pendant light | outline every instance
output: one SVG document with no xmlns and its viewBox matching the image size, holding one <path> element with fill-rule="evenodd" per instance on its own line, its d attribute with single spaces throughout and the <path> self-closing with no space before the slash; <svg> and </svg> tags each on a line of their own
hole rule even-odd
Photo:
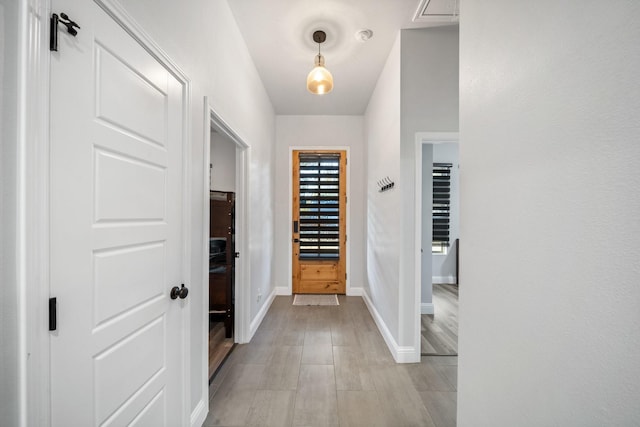
<svg viewBox="0 0 640 427">
<path fill-rule="evenodd" d="M 326 40 L 326 32 L 319 30 L 313 33 L 313 38 L 314 42 L 318 43 L 318 54 L 315 58 L 315 66 L 308 75 L 307 80 L 307 88 L 309 92 L 320 95 L 328 93 L 333 89 L 333 78 L 331 74 L 324 66 L 325 61 L 323 56 L 320 52 L 320 44 Z"/>
</svg>

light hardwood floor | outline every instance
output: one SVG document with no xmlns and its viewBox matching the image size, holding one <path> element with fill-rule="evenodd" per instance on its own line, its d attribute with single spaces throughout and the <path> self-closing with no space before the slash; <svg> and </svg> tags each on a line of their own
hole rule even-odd
<svg viewBox="0 0 640 427">
<path fill-rule="evenodd" d="M 209 370 L 209 379 L 213 375 L 223 362 L 234 346 L 233 338 L 226 338 L 225 335 L 224 322 L 210 322 L 209 339 L 209 358 L 208 362 Z"/>
<path fill-rule="evenodd" d="M 424 355 L 449 355 L 456 356 L 458 351 L 458 285 L 448 284 L 433 284 L 433 300 L 435 311 L 434 315 L 421 315 L 421 353 Z"/>
<path fill-rule="evenodd" d="M 277 297 L 251 343 L 237 346 L 223 365 L 210 386 L 210 412 L 204 426 L 429 426 L 442 427 L 455 426 L 457 370 L 457 357 L 423 357 L 420 364 L 396 364 L 361 298 L 340 296 L 340 306 L 292 306 L 292 297 Z"/>
</svg>

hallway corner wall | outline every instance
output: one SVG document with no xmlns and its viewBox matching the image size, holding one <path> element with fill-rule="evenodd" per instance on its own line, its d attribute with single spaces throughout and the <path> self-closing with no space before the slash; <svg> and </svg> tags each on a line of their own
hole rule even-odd
<svg viewBox="0 0 640 427">
<path fill-rule="evenodd" d="M 393 180 L 399 180 L 400 169 L 401 103 L 401 63 L 400 34 L 398 34 L 377 83 L 366 110 L 365 117 L 366 151 L 367 160 L 366 193 L 367 200 L 366 213 L 366 255 L 367 283 L 364 289 L 365 299 L 369 299 L 375 313 L 379 314 L 378 324 L 383 323 L 390 336 L 385 336 L 385 328 L 380 328 L 391 350 L 396 347 L 399 339 L 399 285 L 400 222 L 397 214 L 401 211 L 401 197 L 397 188 L 384 192 L 379 192 L 377 182 L 388 176 Z"/>
<path fill-rule="evenodd" d="M 387 341 L 396 360 L 413 361 L 419 357 L 419 324 L 416 320 L 419 312 L 415 274 L 416 264 L 415 229 L 416 214 L 415 197 L 416 178 L 415 173 L 416 132 L 458 131 L 458 26 L 443 27 L 400 31 L 369 103 L 365 116 L 367 147 L 367 259 L 368 285 L 365 291 L 391 336 Z M 376 182 L 387 176 L 396 184 L 392 190 L 380 193 Z"/>
<path fill-rule="evenodd" d="M 416 219 L 415 190 L 417 178 L 415 168 L 416 160 L 416 132 L 458 132 L 459 120 L 459 29 L 457 25 L 438 27 L 401 30 L 401 149 L 400 153 L 402 205 L 401 218 L 402 227 L 401 236 L 402 241 L 400 263 L 400 305 L 401 321 L 399 341 L 405 345 L 421 345 L 415 340 L 420 336 L 419 324 L 412 313 L 416 306 L 415 296 L 416 276 L 416 256 L 421 248 L 415 247 Z"/>
<path fill-rule="evenodd" d="M 498 1 L 490 2 L 464 2 L 461 9 L 460 128 L 461 196 L 461 272 L 459 341 L 458 422 L 459 427 L 544 426 L 640 426 L 638 403 L 640 392 L 640 310 L 640 238 L 640 168 L 640 84 L 637 73 L 640 68 L 640 1 L 598 2 L 554 2 L 552 9 L 541 3 Z"/>
</svg>

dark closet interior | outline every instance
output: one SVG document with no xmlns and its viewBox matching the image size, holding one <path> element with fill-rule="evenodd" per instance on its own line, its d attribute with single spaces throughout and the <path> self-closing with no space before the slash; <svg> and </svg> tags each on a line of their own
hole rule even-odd
<svg viewBox="0 0 640 427">
<path fill-rule="evenodd" d="M 213 375 L 228 353 L 233 345 L 234 299 L 235 223 L 235 192 L 210 191 L 209 269 L 209 377 Z"/>
</svg>

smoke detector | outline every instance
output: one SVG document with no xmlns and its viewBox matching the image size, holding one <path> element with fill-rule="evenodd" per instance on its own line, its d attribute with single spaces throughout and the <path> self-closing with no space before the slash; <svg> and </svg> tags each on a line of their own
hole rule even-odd
<svg viewBox="0 0 640 427">
<path fill-rule="evenodd" d="M 369 40 L 373 35 L 373 31 L 369 29 L 361 29 L 356 32 L 354 36 L 356 40 L 360 41 L 361 42 L 365 42 Z"/>
</svg>

